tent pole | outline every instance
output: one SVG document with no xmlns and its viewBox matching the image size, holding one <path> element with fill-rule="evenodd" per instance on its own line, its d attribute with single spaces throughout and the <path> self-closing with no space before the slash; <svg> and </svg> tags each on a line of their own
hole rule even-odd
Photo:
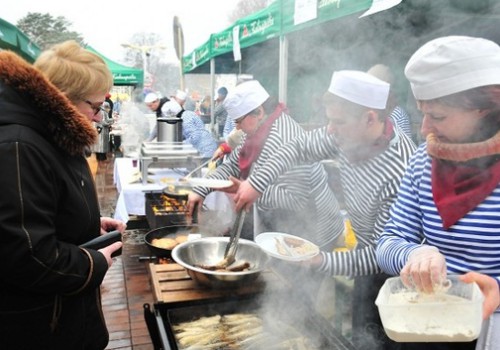
<svg viewBox="0 0 500 350">
<path fill-rule="evenodd" d="M 287 104 L 287 82 L 288 60 L 288 39 L 286 35 L 281 35 L 279 42 L 279 101 Z"/>
<path fill-rule="evenodd" d="M 180 90 L 185 91 L 185 81 L 183 69 L 184 69 L 182 56 L 184 51 L 183 42 L 183 37 L 182 32 L 180 28 L 178 28 L 177 31 L 178 41 L 179 45 L 179 49 L 180 55 L 179 54 L 180 66 Z"/>
<path fill-rule="evenodd" d="M 217 96 L 214 96 L 215 90 L 215 58 L 211 58 L 210 61 L 210 85 L 211 93 L 210 91 L 211 101 L 211 107 L 210 111 L 211 115 L 211 131 L 213 136 L 217 139 L 218 139 L 218 132 L 216 132 L 215 122 L 214 117 L 215 101 L 215 97 Z"/>
</svg>

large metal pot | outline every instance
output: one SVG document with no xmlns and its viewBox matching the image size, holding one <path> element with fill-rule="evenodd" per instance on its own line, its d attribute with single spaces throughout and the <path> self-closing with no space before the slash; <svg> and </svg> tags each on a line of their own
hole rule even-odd
<svg viewBox="0 0 500 350">
<path fill-rule="evenodd" d="M 268 256 L 255 242 L 248 240 L 240 239 L 238 249 L 235 257 L 236 263 L 244 261 L 248 262 L 250 266 L 248 270 L 235 272 L 229 271 L 216 271 L 204 269 L 196 266 L 203 265 L 211 266 L 216 265 L 223 259 L 225 250 L 229 241 L 229 237 L 207 237 L 188 241 L 178 245 L 172 250 L 172 257 L 179 265 L 183 266 L 194 281 L 205 286 L 213 288 L 234 288 L 243 286 L 256 279 L 265 268 L 269 260 Z"/>
<path fill-rule="evenodd" d="M 157 139 L 158 142 L 182 142 L 183 139 L 182 134 L 182 119 L 177 117 L 162 117 L 157 119 L 157 132 L 158 130 Z"/>
</svg>

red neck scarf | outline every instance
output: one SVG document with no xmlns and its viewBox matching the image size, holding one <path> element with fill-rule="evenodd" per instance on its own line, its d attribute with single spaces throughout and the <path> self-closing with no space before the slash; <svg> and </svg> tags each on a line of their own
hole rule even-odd
<svg viewBox="0 0 500 350">
<path fill-rule="evenodd" d="M 496 187 L 500 180 L 500 160 L 487 167 L 459 166 L 456 164 L 442 161 L 434 158 L 432 161 L 432 189 L 434 201 L 438 211 L 443 221 L 443 225 L 446 230 L 472 210 L 486 198 Z"/>
<path fill-rule="evenodd" d="M 287 110 L 285 105 L 280 102 L 274 111 L 258 128 L 255 133 L 247 137 L 240 151 L 239 156 L 240 178 L 245 179 L 247 178 L 250 172 L 253 162 L 256 161 L 260 154 L 274 122 L 281 114 Z"/>
</svg>

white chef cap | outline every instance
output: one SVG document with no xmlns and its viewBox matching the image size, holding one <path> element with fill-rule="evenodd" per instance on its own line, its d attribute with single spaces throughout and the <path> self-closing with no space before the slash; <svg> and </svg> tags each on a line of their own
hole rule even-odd
<svg viewBox="0 0 500 350">
<path fill-rule="evenodd" d="M 187 93 L 186 92 L 181 90 L 177 90 L 175 97 L 179 99 L 180 100 L 186 100 L 187 96 Z"/>
<path fill-rule="evenodd" d="M 356 104 L 375 109 L 385 109 L 388 97 L 390 86 L 391 85 L 365 72 L 349 70 L 345 70 L 341 71 L 337 71 L 333 73 L 330 85 L 328 91 L 333 94 Z"/>
<path fill-rule="evenodd" d="M 405 74 L 410 83 L 414 95 L 417 100 L 425 100 L 434 99 L 482 86 L 500 84 L 500 47 L 495 43 L 487 39 L 464 36 L 448 36 L 431 40 L 418 49 L 412 56 L 405 67 Z"/>
<path fill-rule="evenodd" d="M 269 98 L 269 94 L 267 92 L 257 80 L 250 80 L 252 81 L 247 81 L 238 85 L 230 92 L 228 94 L 223 103 L 223 105 L 227 112 L 229 118 L 236 120 L 246 115 L 261 105 Z"/>
<path fill-rule="evenodd" d="M 181 112 L 182 108 L 178 102 L 173 100 L 170 100 L 163 104 L 161 108 L 162 116 L 167 117 L 176 117 L 179 112 Z"/>
<path fill-rule="evenodd" d="M 155 101 L 159 99 L 159 97 L 156 93 L 152 92 L 146 95 L 144 101 L 146 103 L 150 103 Z"/>
</svg>

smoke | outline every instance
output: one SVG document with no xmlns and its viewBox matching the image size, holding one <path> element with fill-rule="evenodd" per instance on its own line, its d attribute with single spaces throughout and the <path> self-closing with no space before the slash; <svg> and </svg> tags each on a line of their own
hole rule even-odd
<svg viewBox="0 0 500 350">
<path fill-rule="evenodd" d="M 293 117 L 300 122 L 306 123 L 316 119 L 312 107 L 315 103 L 313 97 L 326 91 L 332 74 L 335 70 L 352 69 L 365 71 L 374 64 L 383 63 L 392 69 L 396 77 L 395 87 L 399 97 L 405 103 L 414 103 L 408 98 L 409 88 L 403 73 L 404 67 L 410 56 L 424 43 L 439 36 L 454 35 L 480 36 L 500 43 L 500 33 L 495 29 L 500 15 L 500 2 L 489 0 L 444 0 L 440 1 L 424 0 L 406 0 L 394 8 L 369 16 L 361 18 L 356 14 L 340 18 L 288 34 L 287 103 Z M 242 50 L 242 65 L 234 68 L 244 73 L 251 74 L 262 83 L 271 94 L 278 95 L 279 40 L 275 38 Z M 227 62 L 224 58 L 218 62 Z"/>
<path fill-rule="evenodd" d="M 121 147 L 123 148 L 123 153 L 126 155 L 134 154 L 138 155 L 140 145 L 145 140 L 148 135 L 150 130 L 150 126 L 147 118 L 142 111 L 138 108 L 136 104 L 126 101 L 122 102 L 120 117 L 116 124 L 114 125 L 114 129 L 121 131 L 122 141 Z"/>
</svg>

